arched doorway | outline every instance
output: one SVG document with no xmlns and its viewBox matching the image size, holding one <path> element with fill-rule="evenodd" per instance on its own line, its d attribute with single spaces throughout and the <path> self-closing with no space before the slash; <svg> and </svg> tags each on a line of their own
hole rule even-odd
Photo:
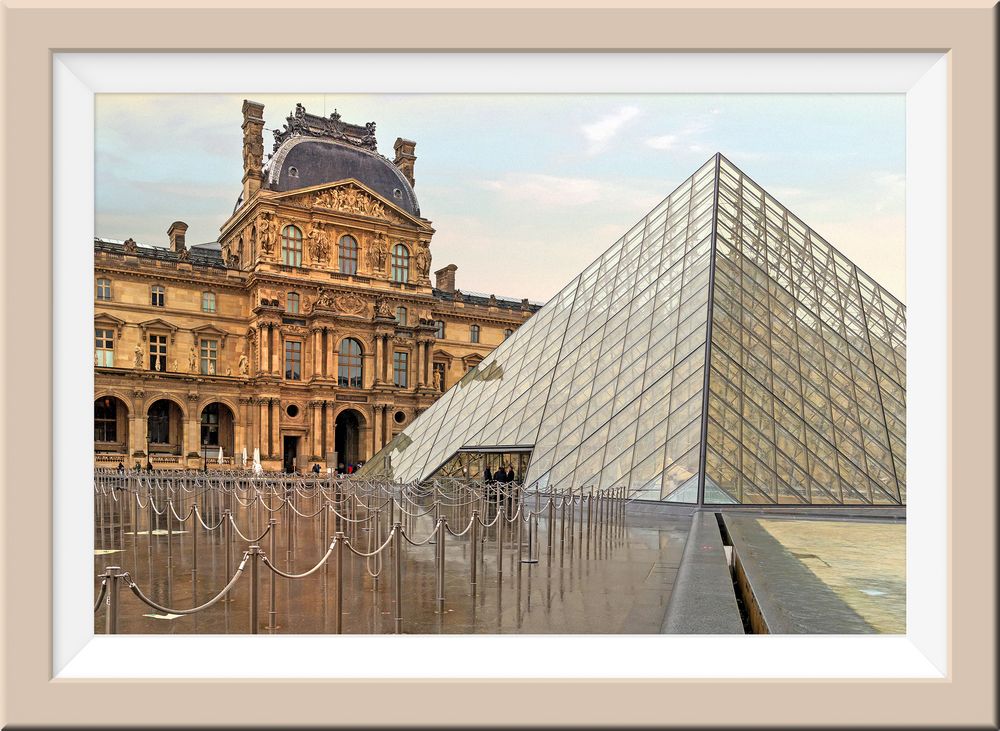
<svg viewBox="0 0 1000 731">
<path fill-rule="evenodd" d="M 122 400 L 114 396 L 106 395 L 96 399 L 94 403 L 94 445 L 95 453 L 110 453 L 120 455 L 127 455 L 128 449 L 128 408 Z"/>
<path fill-rule="evenodd" d="M 356 465 L 363 456 L 361 448 L 361 431 L 364 417 L 352 408 L 339 413 L 336 420 L 335 441 L 335 449 L 337 453 L 338 467 L 341 463 L 345 466 L 352 464 Z"/>
<path fill-rule="evenodd" d="M 200 421 L 200 445 L 203 458 L 210 461 L 217 458 L 220 445 L 225 457 L 234 457 L 235 424 L 235 418 L 231 409 L 226 405 L 220 402 L 213 402 L 206 405 L 201 412 Z"/>
<path fill-rule="evenodd" d="M 179 406 L 174 402 L 168 399 L 159 399 L 151 404 L 147 412 L 147 453 L 151 455 L 156 453 L 180 455 L 183 443 L 183 414 Z"/>
</svg>

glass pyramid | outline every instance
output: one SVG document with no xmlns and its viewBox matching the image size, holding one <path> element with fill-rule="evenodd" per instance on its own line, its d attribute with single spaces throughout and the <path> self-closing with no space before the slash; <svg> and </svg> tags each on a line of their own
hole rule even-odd
<svg viewBox="0 0 1000 731">
<path fill-rule="evenodd" d="M 905 504 L 905 307 L 721 155 L 714 156 L 364 466 L 362 472 L 406 482 L 454 472 L 458 457 L 501 451 L 530 454 L 522 482 L 545 489 L 628 487 L 629 497 L 683 503 L 830 504 Z"/>
</svg>

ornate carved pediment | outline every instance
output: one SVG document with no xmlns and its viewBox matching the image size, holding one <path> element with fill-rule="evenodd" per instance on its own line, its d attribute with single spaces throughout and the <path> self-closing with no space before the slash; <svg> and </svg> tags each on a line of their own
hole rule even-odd
<svg viewBox="0 0 1000 731">
<path fill-rule="evenodd" d="M 224 348 L 226 339 L 228 334 L 224 331 L 212 325 L 204 325 L 192 329 L 191 332 L 195 335 L 196 339 L 199 337 L 215 337 L 220 339 L 220 347 Z"/>
<path fill-rule="evenodd" d="M 360 215 L 383 220 L 397 224 L 407 224 L 412 225 L 413 221 L 376 196 L 355 183 L 342 183 L 334 186 L 282 198 L 290 204 L 315 209 L 322 209 L 355 215 Z"/>
<path fill-rule="evenodd" d="M 113 327 L 116 332 L 116 337 L 120 337 L 125 323 L 124 321 L 107 313 L 96 313 L 94 319 L 95 326 Z"/>
<path fill-rule="evenodd" d="M 368 310 L 368 303 L 358 295 L 353 293 L 337 293 L 327 289 L 321 289 L 311 308 L 311 312 L 330 311 L 346 315 L 359 315 L 366 314 Z"/>
<path fill-rule="evenodd" d="M 174 342 L 176 332 L 179 328 L 171 323 L 161 319 L 158 318 L 139 323 L 142 332 L 143 340 L 146 340 L 150 330 L 165 330 L 169 332 L 170 342 Z"/>
</svg>

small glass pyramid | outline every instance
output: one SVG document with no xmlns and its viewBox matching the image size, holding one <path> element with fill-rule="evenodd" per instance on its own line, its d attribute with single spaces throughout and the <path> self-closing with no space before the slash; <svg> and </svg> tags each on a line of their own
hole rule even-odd
<svg viewBox="0 0 1000 731">
<path fill-rule="evenodd" d="M 528 454 L 524 485 L 546 489 L 627 487 L 630 498 L 699 504 L 905 504 L 905 307 L 723 157 L 715 155 L 363 467 L 362 473 L 407 482 L 455 472 L 456 459 L 500 451 Z"/>
</svg>

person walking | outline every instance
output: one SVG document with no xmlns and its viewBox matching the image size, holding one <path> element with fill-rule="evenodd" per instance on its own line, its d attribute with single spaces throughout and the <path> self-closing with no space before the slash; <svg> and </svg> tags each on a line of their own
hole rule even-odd
<svg viewBox="0 0 1000 731">
<path fill-rule="evenodd" d="M 119 473 L 123 473 L 125 472 L 125 468 L 123 462 L 120 460 L 117 466 L 117 472 Z"/>
<path fill-rule="evenodd" d="M 318 462 L 314 464 L 312 468 L 312 472 L 317 475 L 320 474 L 321 468 L 319 463 Z"/>
</svg>

